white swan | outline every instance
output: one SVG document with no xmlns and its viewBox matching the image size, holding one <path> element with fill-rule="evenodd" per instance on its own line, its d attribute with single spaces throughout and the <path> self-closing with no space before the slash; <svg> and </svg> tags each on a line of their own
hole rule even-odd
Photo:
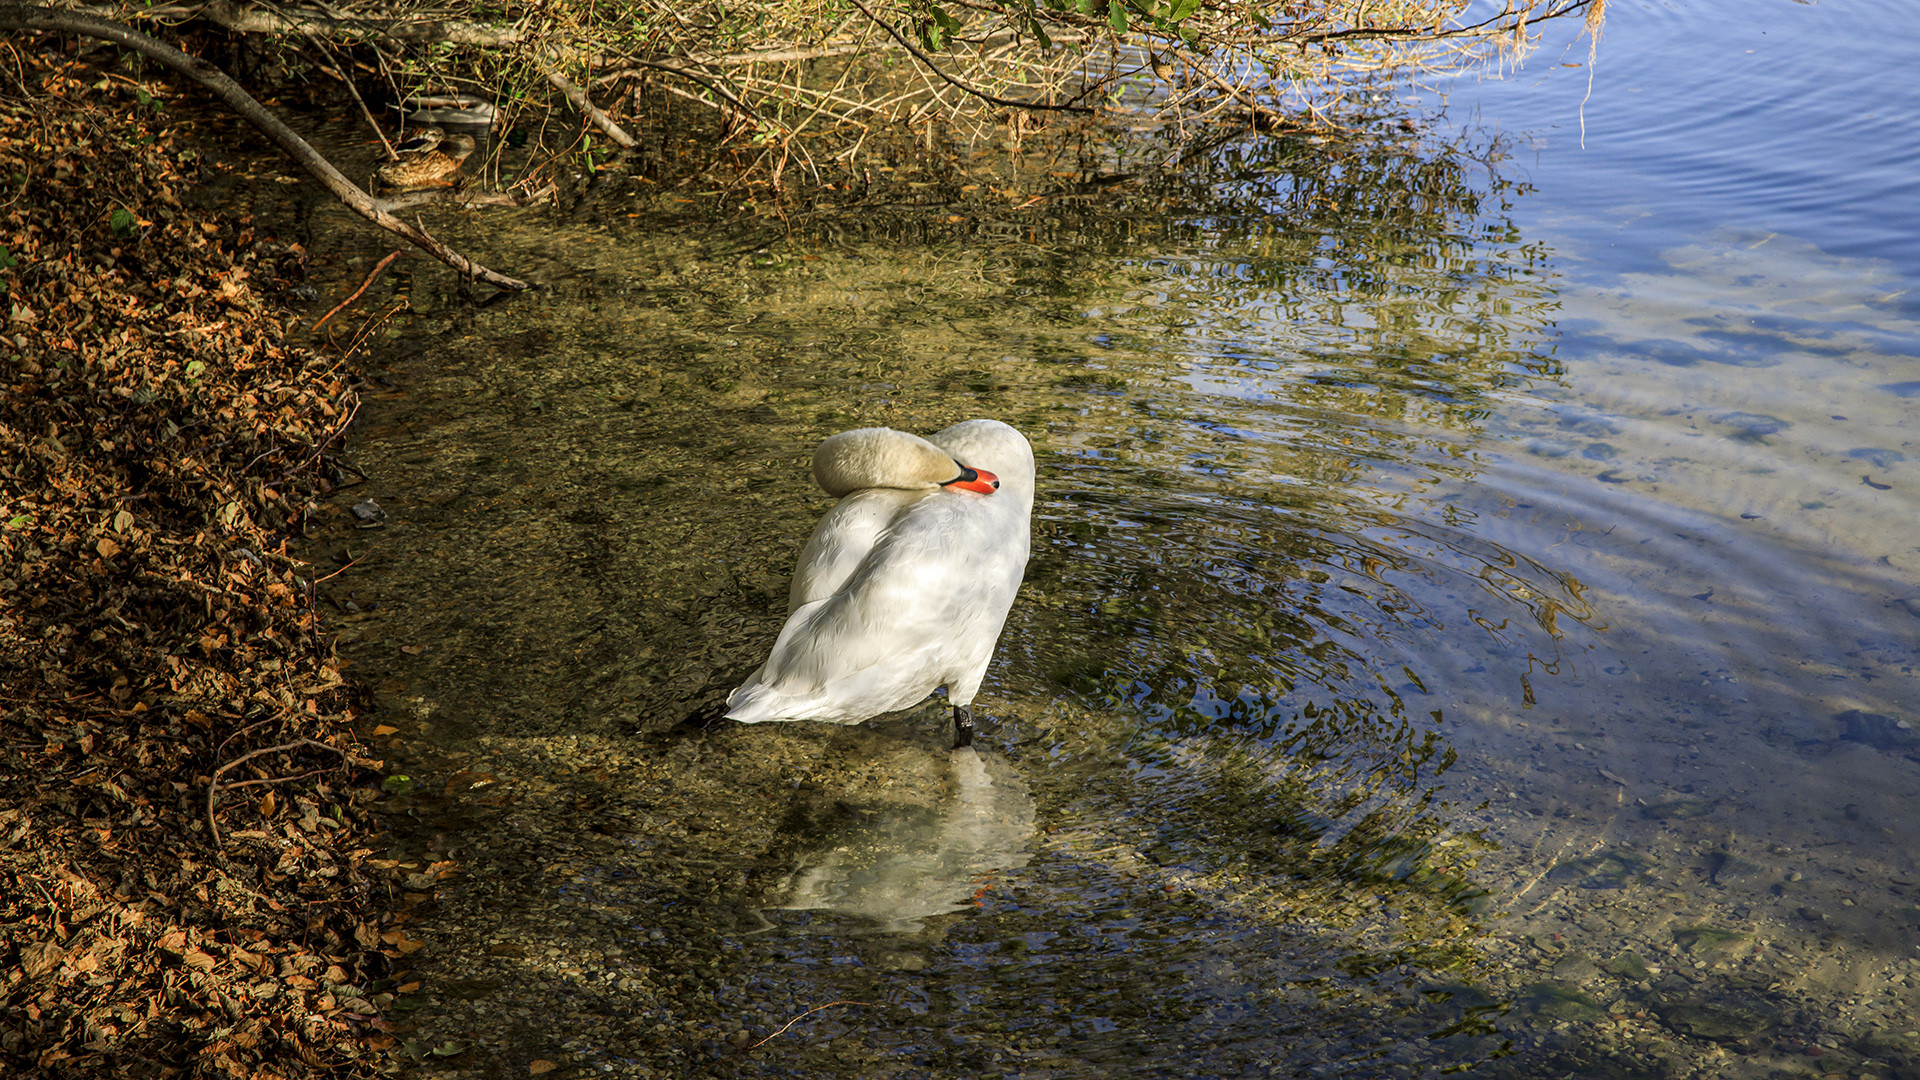
<svg viewBox="0 0 1920 1080">
<path fill-rule="evenodd" d="M 953 707 L 957 747 L 971 744 L 973 701 L 1025 570 L 1035 470 L 1031 445 L 1017 430 L 997 420 L 975 419 L 950 426 L 928 439 L 885 428 L 866 428 L 829 437 L 814 455 L 814 474 L 821 487 L 842 499 L 821 521 L 800 554 L 789 597 L 789 617 L 764 664 L 728 696 L 728 717 L 743 722 L 813 720 L 850 724 L 915 705 L 944 684 Z"/>
</svg>

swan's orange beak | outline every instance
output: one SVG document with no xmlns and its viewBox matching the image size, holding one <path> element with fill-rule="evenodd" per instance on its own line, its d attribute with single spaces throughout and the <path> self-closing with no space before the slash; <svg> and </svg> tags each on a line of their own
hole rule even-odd
<svg viewBox="0 0 1920 1080">
<path fill-rule="evenodd" d="M 990 472 L 963 466 L 961 474 L 953 480 L 946 482 L 940 486 L 960 488 L 984 494 L 990 494 L 999 488 L 1000 483 L 996 475 Z"/>
</svg>

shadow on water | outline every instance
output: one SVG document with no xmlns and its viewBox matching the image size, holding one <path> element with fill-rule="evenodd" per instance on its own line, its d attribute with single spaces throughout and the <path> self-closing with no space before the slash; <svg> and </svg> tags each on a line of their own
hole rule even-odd
<svg viewBox="0 0 1920 1080">
<path fill-rule="evenodd" d="M 449 879 L 415 913 L 433 937 L 409 1042 L 447 1075 L 522 1075 L 534 1059 L 629 1076 L 1407 1075 L 1474 1064 L 1505 1074 L 1657 1075 L 1807 1028 L 1790 995 L 1837 990 L 1774 977 L 1821 948 L 1771 915 L 1801 907 L 1859 933 L 1778 799 L 1759 839 L 1732 812 L 1763 800 L 1699 755 L 1735 742 L 1762 767 L 1909 753 L 1899 711 L 1878 698 L 1815 704 L 1807 675 L 1775 664 L 1780 697 L 1694 692 L 1701 677 L 1751 678 L 1744 642 L 1827 661 L 1808 640 L 1838 617 L 1816 605 L 1782 622 L 1718 560 L 1756 560 L 1862 596 L 1882 587 L 1870 568 L 1822 562 L 1789 543 L 1741 547 L 1708 509 L 1568 469 L 1631 470 L 1646 456 L 1630 422 L 1581 412 L 1554 335 L 1559 279 L 1505 217 L 1508 189 L 1444 153 L 1249 137 L 1116 187 L 1066 185 L 1039 208 L 866 206 L 696 232 L 649 231 L 609 196 L 604 223 L 554 223 L 528 212 L 488 241 L 550 291 L 478 313 L 415 281 L 416 332 L 396 342 L 369 400 L 361 457 L 385 530 L 336 537 L 331 555 L 365 559 L 332 583 L 356 669 L 374 680 L 419 792 L 389 800 L 403 859 Z M 878 423 L 924 432 L 975 414 L 1015 423 L 1041 454 L 1034 557 L 981 700 L 990 751 L 950 756 L 937 704 L 881 724 L 687 728 L 757 664 L 783 619 L 790 560 L 828 500 L 807 481 L 811 447 L 832 431 Z M 1691 574 L 1722 581 L 1716 614 L 1747 632 L 1701 645 Z"/>
</svg>

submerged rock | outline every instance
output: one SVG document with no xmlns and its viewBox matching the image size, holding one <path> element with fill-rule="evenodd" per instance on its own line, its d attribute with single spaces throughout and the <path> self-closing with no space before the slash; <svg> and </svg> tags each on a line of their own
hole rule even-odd
<svg viewBox="0 0 1920 1080">
<path fill-rule="evenodd" d="M 1593 1020 L 1606 1015 L 1605 1007 L 1601 1002 L 1572 987 L 1556 983 L 1542 983 L 1526 989 L 1520 997 L 1520 1003 L 1527 1011 L 1561 1020 Z"/>
<path fill-rule="evenodd" d="M 1909 721 L 1882 714 L 1856 710 L 1849 710 L 1834 717 L 1842 726 L 1840 740 L 1859 743 L 1881 750 L 1905 750 L 1920 747 L 1920 731 Z"/>
<path fill-rule="evenodd" d="M 1674 995 L 1654 1004 L 1654 1011 L 1665 1026 L 1679 1034 L 1724 1043 L 1742 1042 L 1767 1032 L 1780 1021 L 1780 1012 L 1773 1004 L 1759 997 L 1737 993 L 1718 995 L 1697 992 Z"/>
</svg>

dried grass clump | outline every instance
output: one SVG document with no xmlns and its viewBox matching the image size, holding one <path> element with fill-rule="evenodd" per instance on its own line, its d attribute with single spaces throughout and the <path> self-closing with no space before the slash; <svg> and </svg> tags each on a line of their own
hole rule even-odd
<svg viewBox="0 0 1920 1080">
<path fill-rule="evenodd" d="M 631 147 L 664 96 L 709 112 L 720 126 L 719 144 L 756 146 L 775 173 L 794 156 L 851 155 L 877 130 L 937 121 L 976 136 L 1020 116 L 1072 113 L 1124 120 L 1232 121 L 1313 126 L 1331 123 L 1327 109 L 1358 81 L 1391 71 L 1436 71 L 1517 59 L 1536 43 L 1541 21 L 1576 16 L 1597 36 L 1604 0 L 1506 0 L 1498 9 L 1461 0 L 745 0 L 627 0 L 489 5 L 412 0 L 389 4 L 352 0 L 340 6 L 123 5 L 118 16 L 144 25 L 191 17 L 212 18 L 231 29 L 268 34 L 335 73 L 346 71 L 333 49 L 348 46 L 360 73 L 377 79 L 395 101 L 426 94 L 465 93 L 487 99 L 513 120 L 532 121 L 549 153 Z M 571 127 L 540 126 L 557 105 L 569 107 L 590 123 Z M 830 128 L 842 139 L 828 152 L 799 139 Z"/>
</svg>

